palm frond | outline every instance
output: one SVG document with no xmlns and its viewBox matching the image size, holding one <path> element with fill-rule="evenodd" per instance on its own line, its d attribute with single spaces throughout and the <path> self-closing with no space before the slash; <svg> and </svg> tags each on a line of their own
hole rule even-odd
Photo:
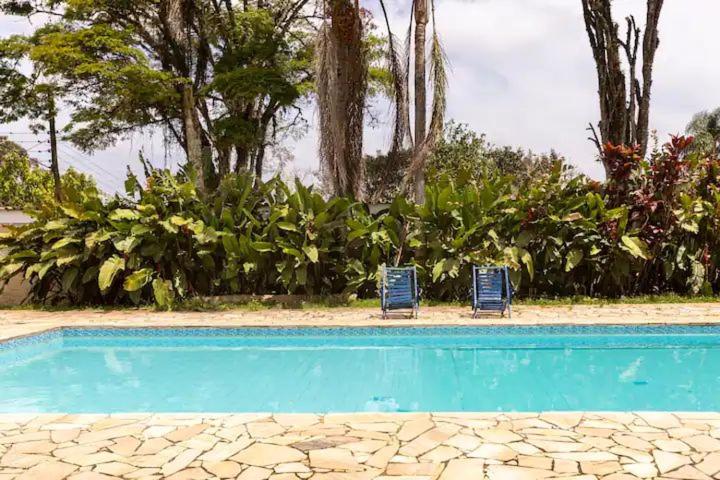
<svg viewBox="0 0 720 480">
<path fill-rule="evenodd" d="M 415 173 L 424 169 L 427 159 L 434 149 L 443 132 L 447 102 L 447 88 L 448 84 L 446 67 L 447 59 L 438 34 L 435 18 L 434 1 L 431 0 L 433 30 L 430 57 L 431 79 L 433 90 L 433 105 L 431 115 L 430 125 L 425 139 L 416 146 L 410 166 L 404 184 L 408 183 Z"/>
<path fill-rule="evenodd" d="M 434 1 L 431 0 L 433 24 L 433 31 L 431 52 L 430 57 L 431 67 L 431 75 L 433 87 L 433 108 L 432 110 L 429 131 L 424 143 L 429 145 L 429 150 L 432 150 L 442 134 L 447 106 L 447 89 L 448 83 L 446 67 L 447 63 L 447 57 L 442 46 L 437 30 L 435 15 Z"/>
<path fill-rule="evenodd" d="M 320 164 L 320 174 L 324 181 L 335 189 L 337 184 L 346 184 L 348 180 L 348 175 L 341 162 L 338 162 L 338 151 L 344 142 L 344 130 L 335 119 L 337 110 L 335 103 L 338 97 L 338 87 L 334 73 L 338 67 L 338 59 L 329 20 L 325 20 L 319 29 L 316 44 L 315 70 L 320 134 L 319 150 Z"/>
<path fill-rule="evenodd" d="M 404 56 L 403 52 L 398 49 L 398 40 L 392 32 L 384 0 L 379 0 L 381 5 L 387 29 L 388 37 L 387 65 L 392 78 L 393 107 L 395 111 L 393 130 L 393 137 L 391 151 L 391 155 L 395 156 L 405 147 L 406 141 L 411 136 L 410 131 L 409 108 L 408 79 L 408 70 L 403 64 Z"/>
<path fill-rule="evenodd" d="M 414 143 L 413 136 L 409 118 L 410 102 L 409 94 L 410 90 L 410 72 L 412 40 L 413 24 L 414 20 L 415 2 L 417 0 L 412 0 L 410 8 L 410 16 L 403 53 L 404 71 L 406 72 L 404 88 L 407 93 L 406 103 L 408 111 L 408 131 L 409 141 L 412 146 Z"/>
<path fill-rule="evenodd" d="M 316 45 L 316 69 L 320 140 L 321 174 L 336 195 L 352 195 L 361 200 L 364 193 L 364 165 L 362 154 L 365 96 L 367 89 L 367 58 L 362 49 L 362 29 L 358 10 L 339 8 L 327 16 L 319 30 Z M 353 30 L 345 30 L 339 27 L 347 26 L 354 21 Z"/>
</svg>

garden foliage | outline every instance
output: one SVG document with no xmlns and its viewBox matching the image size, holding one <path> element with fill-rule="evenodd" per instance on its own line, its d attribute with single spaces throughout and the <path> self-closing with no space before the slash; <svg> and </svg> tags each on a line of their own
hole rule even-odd
<svg viewBox="0 0 720 480">
<path fill-rule="evenodd" d="M 26 151 L 16 144 L 0 137 L 0 206 L 15 209 L 21 209 L 53 201 L 54 195 L 54 182 L 51 172 L 31 160 Z M 61 176 L 61 187 L 63 191 L 75 191 L 94 187 L 95 183 L 92 178 L 69 167 Z"/>
<path fill-rule="evenodd" d="M 472 264 L 510 264 L 514 285 L 521 295 L 554 296 L 577 294 L 600 296 L 664 292 L 710 293 L 719 289 L 717 264 L 720 260 L 720 161 L 687 151 L 693 139 L 675 138 L 644 162 L 633 148 L 606 146 L 607 162 L 615 166 L 606 185 L 569 173 L 560 160 L 519 186 L 513 177 L 494 170 L 482 179 L 458 185 L 445 178 L 428 184 L 425 205 L 413 205 L 400 195 L 380 213 L 371 214 L 368 206 L 346 198 L 326 198 L 298 182 L 291 186 L 276 178 L 257 187 L 247 175 L 228 176 L 213 195 L 200 199 L 192 181 L 184 175 L 155 170 L 142 185 L 135 176 L 127 179 L 127 194 L 104 201 L 92 187 L 70 192 L 63 206 L 49 206 L 34 212 L 38 222 L 6 233 L 0 241 L 5 251 L 0 263 L 3 280 L 20 274 L 32 282 L 32 300 L 51 303 L 70 302 L 77 304 L 131 304 L 154 303 L 167 309 L 179 300 L 201 295 L 290 293 L 323 295 L 341 293 L 375 296 L 378 272 L 381 265 L 417 264 L 425 297 L 446 300 L 467 298 Z"/>
</svg>

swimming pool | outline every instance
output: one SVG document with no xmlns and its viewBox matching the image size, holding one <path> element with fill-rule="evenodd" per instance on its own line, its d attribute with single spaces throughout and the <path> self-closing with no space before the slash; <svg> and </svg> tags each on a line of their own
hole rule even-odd
<svg viewBox="0 0 720 480">
<path fill-rule="evenodd" d="M 0 343 L 0 413 L 35 412 L 301 412 L 402 411 L 712 411 L 720 410 L 720 327 L 698 326 L 662 327 L 567 327 L 361 328 L 122 329 L 64 329 Z"/>
</svg>

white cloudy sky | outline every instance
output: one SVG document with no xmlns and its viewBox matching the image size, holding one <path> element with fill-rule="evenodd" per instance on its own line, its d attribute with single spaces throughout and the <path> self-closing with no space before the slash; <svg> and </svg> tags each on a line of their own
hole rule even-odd
<svg viewBox="0 0 720 480">
<path fill-rule="evenodd" d="M 601 169 L 594 159 L 594 148 L 587 140 L 586 128 L 589 121 L 597 122 L 596 77 L 583 23 L 580 0 L 436 0 L 438 26 L 451 65 L 448 117 L 466 123 L 479 132 L 485 132 L 493 143 L 527 147 L 539 153 L 555 149 L 565 155 L 584 172 L 595 177 L 601 176 Z M 682 131 L 694 112 L 720 106 L 720 49 L 717 37 L 717 21 L 720 16 L 720 0 L 666 0 L 661 22 L 661 43 L 656 62 L 651 125 L 663 140 L 671 133 Z M 159 139 L 139 135 L 110 150 L 87 157 L 65 146 L 60 159 L 101 178 L 101 184 L 108 189 L 119 187 L 127 165 L 135 165 L 139 149 L 160 165 L 168 158 Z M 298 170 L 317 169 L 316 134 L 312 129 L 304 138 L 288 145 Z M 396 32 L 405 32 L 408 15 L 406 0 L 391 0 L 391 21 Z M 367 131 L 365 149 L 369 152 L 387 148 L 389 134 L 386 127 Z M 614 0 L 618 19 L 631 12 L 644 19 L 644 0 Z M 27 31 L 27 25 L 16 19 L 0 16 L 0 35 Z M 0 126 L 0 131 L 23 131 L 23 124 Z M 367 7 L 376 10 L 372 0 L 366 0 Z M 175 159 L 180 154 L 175 150 L 168 156 Z M 314 113 L 309 108 L 307 114 L 312 120 Z"/>
</svg>

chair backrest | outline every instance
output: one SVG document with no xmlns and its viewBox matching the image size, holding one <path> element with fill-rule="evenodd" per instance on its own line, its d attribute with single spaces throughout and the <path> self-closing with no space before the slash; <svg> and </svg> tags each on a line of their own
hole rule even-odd
<svg viewBox="0 0 720 480">
<path fill-rule="evenodd" d="M 489 301 L 497 301 L 503 299 L 503 285 L 505 281 L 505 268 L 501 267 L 481 267 L 473 266 L 474 280 L 474 294 L 475 298 L 478 302 Z"/>
<path fill-rule="evenodd" d="M 417 276 L 415 267 L 408 267 L 406 268 L 385 268 L 383 281 L 384 291 L 384 300 L 388 308 L 411 308 L 417 304 Z"/>
</svg>

